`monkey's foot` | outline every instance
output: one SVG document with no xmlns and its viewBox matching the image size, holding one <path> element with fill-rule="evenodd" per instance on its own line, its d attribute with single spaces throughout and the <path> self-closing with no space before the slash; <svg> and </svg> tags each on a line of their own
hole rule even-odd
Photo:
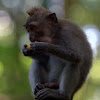
<svg viewBox="0 0 100 100">
<path fill-rule="evenodd" d="M 47 82 L 44 84 L 46 88 L 57 89 L 59 88 L 59 84 L 56 82 Z"/>
<path fill-rule="evenodd" d="M 48 88 L 43 88 L 45 89 L 42 89 L 38 92 L 36 93 L 35 98 L 37 100 L 66 100 L 63 95 L 60 94 L 58 90 L 56 90 Z"/>
</svg>

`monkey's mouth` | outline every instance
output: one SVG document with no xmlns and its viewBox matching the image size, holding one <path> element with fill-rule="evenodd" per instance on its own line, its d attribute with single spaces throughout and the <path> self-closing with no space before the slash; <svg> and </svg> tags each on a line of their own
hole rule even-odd
<svg viewBox="0 0 100 100">
<path fill-rule="evenodd" d="M 44 42 L 37 39 L 30 39 L 31 44 L 32 43 L 37 42 Z"/>
<path fill-rule="evenodd" d="M 33 39 L 29 41 L 33 42 L 32 43 L 36 41 L 36 40 Z"/>
<path fill-rule="evenodd" d="M 42 41 L 41 40 L 38 36 L 37 38 L 35 37 L 29 37 L 30 42 L 33 42 L 31 43 L 36 42 L 44 42 Z"/>
<path fill-rule="evenodd" d="M 51 43 L 51 41 L 52 41 L 50 37 L 39 37 L 41 38 L 37 37 L 39 38 L 28 38 L 31 40 L 29 41 L 33 43 L 34 42 L 44 42 Z"/>
<path fill-rule="evenodd" d="M 29 39 L 31 43 L 32 41 L 32 43 L 38 40 L 35 38 L 30 37 Z"/>
</svg>

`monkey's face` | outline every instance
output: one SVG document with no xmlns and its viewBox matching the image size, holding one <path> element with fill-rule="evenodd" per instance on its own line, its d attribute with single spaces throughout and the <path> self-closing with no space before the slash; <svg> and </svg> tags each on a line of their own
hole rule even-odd
<svg viewBox="0 0 100 100">
<path fill-rule="evenodd" d="M 40 17 L 38 16 L 40 15 L 36 16 L 32 15 L 34 16 L 30 16 L 25 25 L 25 27 L 29 34 L 29 38 L 31 42 L 36 42 L 34 41 L 42 42 L 46 42 L 51 43 L 52 42 L 52 38 L 54 34 L 55 33 L 51 31 L 53 31 L 53 28 L 52 28 L 55 23 L 57 23 L 57 19 L 55 13 L 51 14 L 50 14 L 46 16 Z"/>
</svg>

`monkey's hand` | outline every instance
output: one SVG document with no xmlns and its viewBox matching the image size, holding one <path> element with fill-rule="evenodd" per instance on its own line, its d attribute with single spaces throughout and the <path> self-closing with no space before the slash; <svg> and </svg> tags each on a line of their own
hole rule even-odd
<svg viewBox="0 0 100 100">
<path fill-rule="evenodd" d="M 22 50 L 22 51 L 25 57 L 26 56 L 32 56 L 32 54 L 33 50 L 28 48 L 30 47 L 26 45 L 25 44 Z"/>
<path fill-rule="evenodd" d="M 33 49 L 32 50 L 30 46 L 32 45 L 24 45 L 24 46 L 22 50 L 22 51 L 24 55 L 25 56 L 29 56 L 35 59 L 37 59 L 43 63 L 44 63 L 48 62 L 49 56 L 46 54 L 40 51 L 36 51 L 35 48 Z"/>
<path fill-rule="evenodd" d="M 36 93 L 35 98 L 37 100 L 66 100 L 66 97 L 62 94 L 64 93 L 60 93 L 59 90 L 52 89 L 48 88 L 43 88 L 45 89 L 42 89 Z"/>
<path fill-rule="evenodd" d="M 43 84 L 39 83 L 38 84 L 37 83 L 34 91 L 34 95 L 36 95 L 36 93 L 40 91 L 40 90 L 45 88 L 45 86 Z"/>
<path fill-rule="evenodd" d="M 58 83 L 54 82 L 47 82 L 43 84 L 40 83 L 36 84 L 36 85 L 34 92 L 35 96 L 36 94 L 36 93 L 40 91 L 40 90 L 45 88 L 58 89 L 59 87 Z"/>
</svg>

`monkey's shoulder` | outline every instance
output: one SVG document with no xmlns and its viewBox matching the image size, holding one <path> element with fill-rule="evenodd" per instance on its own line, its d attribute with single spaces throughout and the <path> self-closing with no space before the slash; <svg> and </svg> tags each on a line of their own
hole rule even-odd
<svg viewBox="0 0 100 100">
<path fill-rule="evenodd" d="M 67 36 L 69 37 L 67 38 L 72 37 L 72 40 L 74 38 L 75 39 L 80 39 L 84 41 L 87 41 L 86 36 L 81 28 L 76 24 L 68 19 L 63 19 L 65 20 L 59 20 L 59 23 L 61 27 L 61 30 L 64 36 L 65 34 L 65 38 Z"/>
</svg>

